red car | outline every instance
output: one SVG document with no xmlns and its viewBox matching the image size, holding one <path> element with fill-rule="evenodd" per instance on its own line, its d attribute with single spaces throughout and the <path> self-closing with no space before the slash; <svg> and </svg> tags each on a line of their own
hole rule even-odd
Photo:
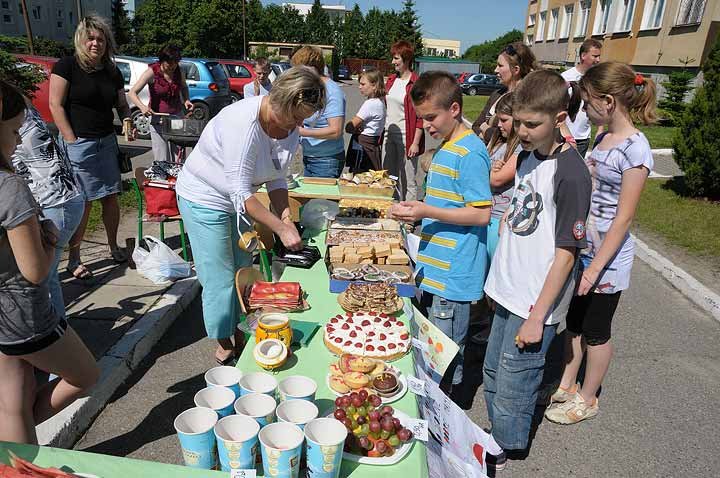
<svg viewBox="0 0 720 478">
<path fill-rule="evenodd" d="M 39 89 L 34 94 L 32 101 L 33 106 L 38 110 L 44 121 L 50 125 L 54 126 L 53 120 L 49 106 L 49 80 L 50 74 L 54 65 L 58 60 L 58 58 L 28 55 L 15 55 L 19 62 L 36 65 L 42 68 L 43 72 L 45 73 L 46 79 L 38 84 Z"/>
<path fill-rule="evenodd" d="M 251 63 L 239 60 L 227 59 L 219 59 L 214 61 L 216 61 L 222 65 L 228 78 L 230 86 L 232 103 L 244 97 L 243 91 L 244 85 L 254 81 L 255 77 L 257 76 L 254 71 L 254 67 Z"/>
</svg>

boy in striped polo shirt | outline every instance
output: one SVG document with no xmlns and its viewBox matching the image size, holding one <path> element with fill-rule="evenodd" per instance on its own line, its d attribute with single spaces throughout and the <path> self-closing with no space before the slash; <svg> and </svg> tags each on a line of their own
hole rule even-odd
<svg viewBox="0 0 720 478">
<path fill-rule="evenodd" d="M 416 280 L 422 292 L 421 307 L 431 321 L 460 346 L 460 351 L 446 371 L 440 386 L 450 396 L 451 387 L 462 382 L 464 346 L 469 326 L 470 304 L 482 298 L 487 266 L 486 242 L 492 199 L 489 181 L 490 159 L 484 143 L 462 122 L 462 91 L 453 76 L 445 72 L 431 71 L 421 75 L 410 93 L 417 115 L 423 119 L 423 128 L 434 138 L 443 140 L 443 144 L 434 155 L 428 174 L 425 201 L 403 201 L 389 210 L 391 216 L 410 223 L 422 220 L 421 242 L 418 254 Z"/>
</svg>

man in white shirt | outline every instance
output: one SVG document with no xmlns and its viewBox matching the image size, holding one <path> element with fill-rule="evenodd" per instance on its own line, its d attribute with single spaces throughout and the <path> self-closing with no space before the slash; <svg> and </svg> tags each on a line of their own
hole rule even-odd
<svg viewBox="0 0 720 478">
<path fill-rule="evenodd" d="M 579 52 L 580 61 L 576 66 L 562 73 L 563 78 L 567 81 L 579 81 L 589 68 L 600 62 L 602 43 L 597 40 L 591 38 L 584 41 L 580 47 Z M 591 125 L 581 103 L 580 111 L 577 114 L 574 122 L 566 118 L 566 124 L 575 140 L 577 145 L 577 150 L 584 159 L 588 149 L 591 133 Z"/>
<path fill-rule="evenodd" d="M 261 96 L 268 95 L 272 87 L 270 76 L 271 65 L 267 59 L 263 57 L 255 59 L 254 70 L 256 76 L 253 81 L 244 85 L 243 92 L 244 98 L 249 98 L 255 96 Z"/>
</svg>

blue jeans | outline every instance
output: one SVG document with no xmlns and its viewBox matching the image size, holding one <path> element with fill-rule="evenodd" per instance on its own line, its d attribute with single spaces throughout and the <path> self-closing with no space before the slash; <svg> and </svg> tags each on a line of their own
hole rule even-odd
<svg viewBox="0 0 720 478">
<path fill-rule="evenodd" d="M 58 266 L 63 252 L 81 221 L 85 207 L 85 200 L 82 194 L 81 194 L 58 206 L 44 208 L 42 212 L 45 218 L 51 220 L 59 231 L 54 260 L 46 281 L 49 291 L 52 304 L 58 315 L 65 318 L 65 307 L 62 290 L 59 279 Z"/>
<path fill-rule="evenodd" d="M 193 257 L 198 279 L 202 286 L 202 302 L 204 322 L 208 337 L 215 339 L 227 339 L 233 335 L 240 318 L 241 310 L 235 287 L 235 273 L 237 269 L 252 265 L 252 256 L 238 248 L 239 235 L 236 224 L 236 214 L 223 211 L 211 209 L 178 196 L 178 204 L 192 248 Z M 241 220 L 240 224 L 244 233 L 248 228 Z"/>
<path fill-rule="evenodd" d="M 484 363 L 484 391 L 488 414 L 492 427 L 492 435 L 500 446 L 505 450 L 524 450 L 527 446 L 539 389 L 542 381 L 546 353 L 556 333 L 557 325 L 544 326 L 542 342 L 519 350 L 515 343 L 515 338 L 525 319 L 513 314 L 498 304 L 493 321 Z"/>
<path fill-rule="evenodd" d="M 421 308 L 430 321 L 459 346 L 459 351 L 450 364 L 445 372 L 445 381 L 450 380 L 453 385 L 461 384 L 463 377 L 463 370 L 464 352 L 470 320 L 470 302 L 451 301 L 446 299 L 448 307 L 452 309 L 452 318 L 446 318 L 435 317 L 433 313 L 433 305 L 442 299 L 442 297 L 423 291 L 421 301 Z M 433 372 L 434 377 L 440 382 L 440 378 Z"/>
<path fill-rule="evenodd" d="M 312 157 L 304 156 L 303 159 L 305 177 L 316 177 L 339 178 L 345 165 L 345 152 L 340 152 L 335 155 L 327 157 Z"/>
</svg>

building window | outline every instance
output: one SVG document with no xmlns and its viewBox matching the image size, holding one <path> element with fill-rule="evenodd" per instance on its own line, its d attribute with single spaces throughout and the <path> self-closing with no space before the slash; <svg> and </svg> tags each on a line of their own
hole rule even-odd
<svg viewBox="0 0 720 478">
<path fill-rule="evenodd" d="M 676 20 L 674 25 L 688 25 L 700 23 L 703 15 L 706 2 L 705 0 L 681 0 Z"/>
<path fill-rule="evenodd" d="M 643 17 L 641 25 L 641 29 L 648 29 L 661 28 L 662 20 L 664 14 L 665 0 L 646 0 Z"/>
<path fill-rule="evenodd" d="M 542 11 L 544 12 L 540 12 L 536 31 L 537 33 L 537 41 L 542 41 L 544 33 L 547 11 Z"/>
<path fill-rule="evenodd" d="M 536 15 L 534 14 L 530 14 L 528 20 L 528 26 L 530 27 L 535 25 L 536 21 Z"/>
<path fill-rule="evenodd" d="M 37 7 L 32 8 L 32 13 L 34 21 L 35 20 L 41 20 L 41 7 L 39 6 L 35 6 Z"/>
<path fill-rule="evenodd" d="M 12 24 L 13 22 L 12 16 L 7 14 L 4 14 L 3 17 L 3 23 L 8 24 Z"/>
<path fill-rule="evenodd" d="M 588 24 L 591 5 L 591 0 L 583 0 L 578 3 L 579 8 L 578 11 L 577 22 L 575 32 L 575 37 L 585 36 L 587 29 Z"/>
<path fill-rule="evenodd" d="M 532 46 L 534 42 L 534 38 L 533 34 L 528 34 L 526 38 L 526 43 L 528 46 Z"/>
<path fill-rule="evenodd" d="M 593 31 L 593 35 L 605 34 L 607 31 L 610 18 L 610 12 L 612 5 L 612 0 L 600 0 L 597 7 Z"/>
<path fill-rule="evenodd" d="M 58 29 L 62 29 L 63 27 L 63 23 L 60 19 L 58 22 L 57 20 L 57 27 Z"/>
<path fill-rule="evenodd" d="M 547 36 L 547 40 L 553 40 L 556 38 L 557 34 L 558 23 L 559 9 L 558 8 L 551 10 L 551 14 L 549 23 L 548 28 Z"/>
<path fill-rule="evenodd" d="M 10 8 L 10 2 L 6 0 L 4 0 L 0 2 L 0 8 L 7 10 L 11 9 Z"/>
<path fill-rule="evenodd" d="M 564 39 L 569 37 L 571 28 L 574 6 L 571 4 L 565 6 L 563 10 L 563 14 L 560 31 L 560 38 Z"/>
<path fill-rule="evenodd" d="M 634 13 L 635 8 L 636 4 L 635 0 L 621 0 L 617 14 L 617 22 L 614 31 L 619 32 L 626 32 L 631 30 Z"/>
</svg>

